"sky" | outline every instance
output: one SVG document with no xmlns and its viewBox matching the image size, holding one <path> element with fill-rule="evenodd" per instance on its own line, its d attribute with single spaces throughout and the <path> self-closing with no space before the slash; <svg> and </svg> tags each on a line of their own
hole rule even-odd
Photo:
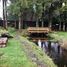
<svg viewBox="0 0 67 67">
<path fill-rule="evenodd" d="M 0 17 L 3 18 L 3 10 L 2 7 L 3 9 L 2 4 L 2 0 L 0 2 Z"/>
<path fill-rule="evenodd" d="M 2 0 L 0 0 L 0 16 L 3 20 L 3 11 Z M 9 0 L 8 0 L 7 4 L 8 2 L 7 6 L 9 6 L 10 2 Z"/>
</svg>

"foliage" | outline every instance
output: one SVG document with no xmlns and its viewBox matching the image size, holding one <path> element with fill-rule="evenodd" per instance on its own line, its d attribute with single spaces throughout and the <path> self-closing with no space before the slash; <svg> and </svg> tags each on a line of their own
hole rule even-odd
<svg viewBox="0 0 67 67">
<path fill-rule="evenodd" d="M 52 40 L 56 41 L 65 40 L 67 39 L 67 32 L 52 32 L 54 33 L 50 33 L 49 36 L 53 38 Z"/>
<path fill-rule="evenodd" d="M 20 35 L 24 37 L 28 37 L 28 33 L 29 34 L 27 30 L 28 29 L 23 29 L 20 34 Z"/>
<path fill-rule="evenodd" d="M 8 28 L 8 32 L 12 34 L 12 33 L 16 32 L 15 28 L 9 27 Z"/>
<path fill-rule="evenodd" d="M 43 10 L 43 5 L 42 7 L 43 3 L 45 4 L 52 1 L 53 0 L 11 0 L 12 3 L 11 4 L 9 8 L 8 7 L 9 14 L 11 12 L 14 16 L 15 14 L 19 16 L 21 13 L 22 15 L 24 10 L 25 12 L 25 9 L 31 9 L 35 14 L 36 18 L 41 18 Z M 33 9 L 34 3 L 36 7 L 35 8 L 34 7 Z M 34 12 L 34 8 L 36 10 L 36 12 Z"/>
<path fill-rule="evenodd" d="M 6 33 L 7 33 L 9 32 L 5 29 L 1 27 L 0 28 L 0 35 Z"/>
<path fill-rule="evenodd" d="M 13 0 L 15 1 L 10 1 L 12 2 L 9 8 L 12 14 L 15 15 L 19 16 L 24 10 L 24 9 L 29 7 L 29 2 L 26 0 Z"/>
<path fill-rule="evenodd" d="M 9 15 L 12 16 L 13 19 L 13 17 L 16 19 L 18 19 L 18 17 L 16 18 L 15 17 L 21 15 L 22 16 L 24 16 L 23 19 L 24 19 L 25 16 L 26 18 L 27 18 L 23 13 L 28 10 L 32 12 L 33 13 L 31 13 L 33 17 L 35 17 L 36 20 L 39 20 L 40 19 L 44 21 L 44 20 L 48 20 L 48 22 L 52 22 L 53 18 L 57 19 L 57 23 L 59 20 L 59 22 L 63 21 L 64 22 L 63 20 L 67 18 L 60 16 L 62 13 L 64 15 L 65 10 L 67 13 L 67 0 L 11 0 L 11 4 L 9 8 L 8 9 Z M 63 8 L 62 4 L 65 3 L 65 5 Z M 34 6 L 35 4 L 35 8 Z M 28 12 L 27 13 L 28 15 Z M 33 19 L 32 18 L 32 20 L 33 20 Z M 10 18 L 10 19 L 11 19 L 11 18 Z"/>
</svg>

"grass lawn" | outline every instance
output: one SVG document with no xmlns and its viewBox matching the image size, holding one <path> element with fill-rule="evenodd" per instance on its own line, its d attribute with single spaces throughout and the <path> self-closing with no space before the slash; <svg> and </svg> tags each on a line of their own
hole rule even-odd
<svg viewBox="0 0 67 67">
<path fill-rule="evenodd" d="M 10 39 L 8 42 L 7 47 L 5 48 L 0 48 L 0 67 L 36 67 L 36 64 L 35 64 L 29 60 L 24 52 L 22 51 L 22 47 L 20 45 L 19 41 L 18 41 L 14 39 Z"/>
<path fill-rule="evenodd" d="M 55 32 L 48 34 L 55 40 L 66 40 L 67 38 L 67 32 Z"/>
<path fill-rule="evenodd" d="M 58 36 L 62 38 L 63 39 L 67 39 L 67 32 L 57 32 Z"/>
</svg>

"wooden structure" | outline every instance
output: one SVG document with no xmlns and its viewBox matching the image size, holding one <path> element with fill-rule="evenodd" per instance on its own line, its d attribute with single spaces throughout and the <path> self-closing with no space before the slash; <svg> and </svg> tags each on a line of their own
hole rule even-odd
<svg viewBox="0 0 67 67">
<path fill-rule="evenodd" d="M 29 33 L 48 33 L 52 30 L 50 28 L 46 27 L 29 27 L 28 30 Z"/>
<path fill-rule="evenodd" d="M 5 47 L 7 43 L 8 39 L 6 37 L 4 38 L 0 38 L 0 47 Z"/>
<path fill-rule="evenodd" d="M 37 42 L 40 38 L 41 41 L 45 41 L 48 40 L 47 35 L 50 31 L 51 33 L 51 29 L 48 27 L 29 27 L 27 30 L 29 34 L 31 39 L 33 40 L 31 41 Z"/>
<path fill-rule="evenodd" d="M 48 41 L 48 38 L 40 38 L 41 37 L 37 38 L 32 38 L 32 41 L 37 42 L 38 42 L 39 39 L 42 41 L 40 42 Z"/>
</svg>

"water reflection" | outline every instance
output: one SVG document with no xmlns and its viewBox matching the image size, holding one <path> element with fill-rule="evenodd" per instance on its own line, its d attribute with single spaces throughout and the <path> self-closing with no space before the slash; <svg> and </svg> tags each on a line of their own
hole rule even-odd
<svg viewBox="0 0 67 67">
<path fill-rule="evenodd" d="M 38 40 L 38 45 L 41 49 L 41 40 Z"/>
<path fill-rule="evenodd" d="M 49 41 L 41 42 L 39 39 L 38 46 L 43 49 L 43 52 L 44 50 L 46 54 L 51 57 L 54 62 L 54 63 L 58 65 L 58 67 L 67 67 L 67 61 L 65 61 L 62 53 L 62 49 L 58 43 L 59 42 L 53 42 Z"/>
</svg>

